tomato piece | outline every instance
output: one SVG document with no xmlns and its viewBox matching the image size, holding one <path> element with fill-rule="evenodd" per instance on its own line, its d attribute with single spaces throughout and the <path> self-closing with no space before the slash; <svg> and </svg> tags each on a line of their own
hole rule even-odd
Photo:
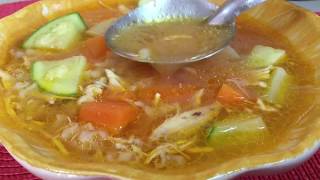
<svg viewBox="0 0 320 180">
<path fill-rule="evenodd" d="M 81 49 L 81 53 L 86 57 L 89 62 L 93 63 L 97 63 L 103 61 L 107 54 L 109 50 L 106 44 L 105 39 L 103 36 L 95 36 L 97 37 L 90 38 L 85 41 Z"/>
<path fill-rule="evenodd" d="M 115 135 L 120 133 L 122 129 L 126 127 L 129 123 L 137 119 L 138 113 L 138 109 L 134 106 L 126 102 L 122 101 L 107 101 L 103 102 L 93 102 L 87 103 L 81 106 L 79 114 L 79 120 L 85 122 L 90 122 L 96 125 L 104 128 L 111 134 Z"/>
<path fill-rule="evenodd" d="M 246 101 L 246 97 L 242 93 L 238 91 L 234 88 L 227 84 L 223 84 L 221 88 L 218 93 L 217 98 L 218 101 L 223 104 L 232 105 L 237 105 L 241 104 Z"/>
</svg>

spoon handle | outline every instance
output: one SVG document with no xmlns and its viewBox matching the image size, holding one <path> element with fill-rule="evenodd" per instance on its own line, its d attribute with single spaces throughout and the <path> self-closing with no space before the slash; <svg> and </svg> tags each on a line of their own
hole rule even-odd
<svg viewBox="0 0 320 180">
<path fill-rule="evenodd" d="M 213 15 L 208 18 L 208 23 L 211 25 L 221 25 L 230 22 L 232 22 L 236 16 L 240 15 L 241 12 L 251 8 L 259 4 L 264 2 L 266 0 L 227 0 Z"/>
</svg>

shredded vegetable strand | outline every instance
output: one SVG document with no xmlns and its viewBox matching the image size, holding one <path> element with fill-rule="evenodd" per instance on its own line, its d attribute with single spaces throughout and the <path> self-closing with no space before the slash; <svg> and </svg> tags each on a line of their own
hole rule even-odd
<svg viewBox="0 0 320 180">
<path fill-rule="evenodd" d="M 53 144 L 57 147 L 60 152 L 65 155 L 68 155 L 69 153 L 63 144 L 58 137 L 54 137 L 52 140 Z"/>
<path fill-rule="evenodd" d="M 187 149 L 186 152 L 191 153 L 197 154 L 200 153 L 208 153 L 213 151 L 214 149 L 211 147 L 192 147 L 194 148 Z"/>
</svg>

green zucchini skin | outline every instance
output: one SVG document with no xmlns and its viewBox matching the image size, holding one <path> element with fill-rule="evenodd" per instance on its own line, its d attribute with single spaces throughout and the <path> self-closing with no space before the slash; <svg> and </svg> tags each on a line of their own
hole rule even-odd
<svg viewBox="0 0 320 180">
<path fill-rule="evenodd" d="M 22 47 L 25 49 L 34 49 L 55 50 L 65 50 L 70 48 L 78 42 L 82 38 L 82 34 L 87 30 L 87 26 L 82 18 L 79 13 L 73 13 L 60 17 L 49 22 L 38 29 L 23 43 Z"/>
<path fill-rule="evenodd" d="M 64 60 L 54 61 L 38 61 L 32 64 L 31 73 L 32 79 L 38 86 L 40 88 L 45 91 L 53 94 L 59 96 L 65 96 L 72 97 L 78 95 L 79 88 L 78 88 L 82 78 L 82 76 L 86 66 L 86 61 L 85 57 L 81 56 L 75 56 Z"/>
<path fill-rule="evenodd" d="M 208 131 L 207 141 L 208 145 L 218 149 L 224 147 L 236 146 L 241 145 L 249 144 L 258 142 L 260 138 L 261 140 L 267 133 L 267 127 L 262 117 L 257 115 L 243 113 L 245 114 L 239 114 L 232 116 L 227 117 L 221 121 L 214 122 L 212 126 Z"/>
</svg>

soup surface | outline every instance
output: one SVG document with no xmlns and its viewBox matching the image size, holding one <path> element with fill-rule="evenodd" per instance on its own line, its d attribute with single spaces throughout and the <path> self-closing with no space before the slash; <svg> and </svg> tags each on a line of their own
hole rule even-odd
<svg viewBox="0 0 320 180">
<path fill-rule="evenodd" d="M 199 20 L 187 20 L 175 20 L 167 22 L 161 22 L 154 24 L 136 24 L 125 28 L 119 32 L 111 39 L 110 44 L 117 49 L 127 53 L 131 56 L 137 56 L 142 61 L 147 62 L 150 60 L 160 62 L 172 62 L 184 60 L 188 60 L 190 61 L 198 55 L 206 54 L 209 52 L 220 49 L 228 39 L 231 39 L 232 33 L 232 28 L 230 25 L 220 26 L 211 26 Z"/>
<path fill-rule="evenodd" d="M 2 86 L 1 91 L 4 97 L 8 114 L 27 129 L 43 137 L 63 155 L 92 162 L 114 162 L 128 164 L 137 167 L 158 168 L 168 171 L 173 170 L 178 171 L 195 164 L 200 168 L 202 164 L 217 165 L 227 160 L 248 154 L 252 155 L 264 153 L 275 147 L 290 124 L 309 108 L 313 96 L 304 92 L 299 88 L 313 83 L 313 69 L 307 64 L 296 61 L 297 57 L 285 40 L 265 27 L 255 24 L 238 24 L 236 37 L 230 46 L 216 56 L 204 61 L 189 64 L 168 75 L 161 74 L 148 64 L 129 61 L 112 53 L 106 45 L 103 34 L 118 17 L 131 10 L 122 4 L 118 9 L 105 8 L 69 14 L 50 22 L 39 29 L 11 50 L 11 60 L 1 69 L 0 74 Z M 165 48 L 160 48 L 159 57 L 166 53 L 171 54 L 179 53 L 171 46 L 176 46 L 176 38 L 172 38 L 168 41 L 146 41 L 141 44 L 133 44 L 138 49 L 155 47 L 153 43 L 157 42 L 156 48 L 170 44 Z M 196 41 L 184 48 L 197 51 L 202 48 L 201 43 L 214 39 L 218 34 L 207 38 L 201 33 Z M 132 39 L 136 33 L 142 33 L 139 26 L 127 33 L 119 43 L 126 45 L 132 43 L 126 39 Z M 179 28 L 174 31 L 175 37 L 180 37 Z M 180 32 L 184 38 L 186 32 Z M 150 29 L 146 31 L 158 31 Z"/>
</svg>

